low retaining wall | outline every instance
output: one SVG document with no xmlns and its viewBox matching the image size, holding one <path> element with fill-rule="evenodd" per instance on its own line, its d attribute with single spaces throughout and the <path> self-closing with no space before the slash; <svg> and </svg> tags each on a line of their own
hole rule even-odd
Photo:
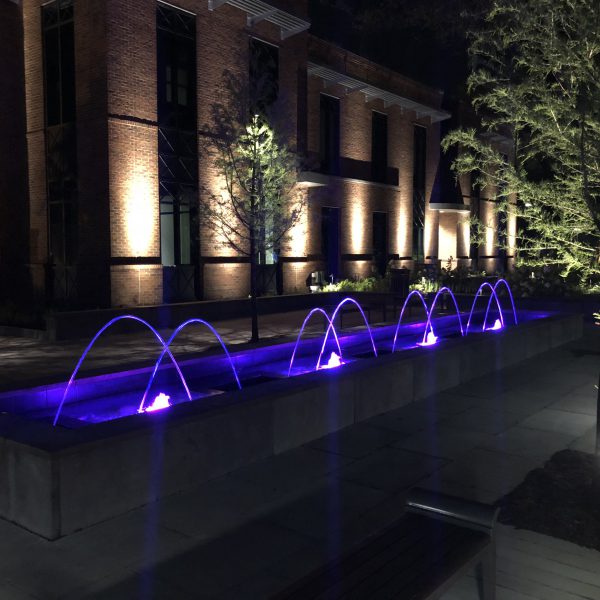
<svg viewBox="0 0 600 600">
<path fill-rule="evenodd" d="M 0 415 L 0 515 L 46 538 L 54 540 L 164 496 L 181 491 L 255 461 L 292 448 L 355 423 L 508 366 L 582 336 L 582 316 L 565 315 L 536 320 L 496 333 L 443 340 L 440 345 L 357 361 L 338 369 L 308 374 L 172 407 L 168 411 L 130 417 L 73 430 L 63 429 L 5 414 Z"/>
</svg>

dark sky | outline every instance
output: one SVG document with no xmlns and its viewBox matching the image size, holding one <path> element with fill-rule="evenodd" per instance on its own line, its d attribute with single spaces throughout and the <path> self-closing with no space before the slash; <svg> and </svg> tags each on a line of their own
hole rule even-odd
<svg viewBox="0 0 600 600">
<path fill-rule="evenodd" d="M 467 49 L 468 45 L 466 32 L 484 11 L 490 0 L 310 0 L 312 32 L 339 45 L 418 80 L 443 89 L 450 95 L 461 95 L 468 72 Z"/>
</svg>

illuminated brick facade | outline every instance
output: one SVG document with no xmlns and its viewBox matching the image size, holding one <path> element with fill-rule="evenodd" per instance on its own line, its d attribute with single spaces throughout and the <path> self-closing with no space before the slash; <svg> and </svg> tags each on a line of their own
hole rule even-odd
<svg viewBox="0 0 600 600">
<path fill-rule="evenodd" d="M 169 222 L 178 236 L 185 216 L 169 217 L 158 196 L 163 194 L 161 141 L 163 136 L 157 88 L 163 85 L 157 72 L 157 2 L 153 0 L 58 0 L 50 5 L 44 0 L 23 0 L 21 4 L 0 0 L 0 42 L 10 73 L 20 73 L 0 93 L 0 118 L 14 114 L 5 124 L 0 157 L 4 165 L 0 180 L 1 205 L 0 272 L 3 278 L 26 272 L 37 296 L 65 306 L 125 306 L 183 300 L 243 297 L 249 292 L 249 260 L 221 244 L 212 231 L 195 217 L 193 202 L 189 215 L 189 237 L 197 242 L 190 257 L 178 255 L 181 265 L 165 269 L 164 229 Z M 307 178 L 299 180 L 299 192 L 306 195 L 307 211 L 281 249 L 276 277 L 279 293 L 305 292 L 307 278 L 314 270 L 340 277 L 366 276 L 388 265 L 414 267 L 413 221 L 415 127 L 424 131 L 422 261 L 436 262 L 450 256 L 469 264 L 469 226 L 455 215 L 429 208 L 439 163 L 440 120 L 444 119 L 441 93 L 312 36 L 303 26 L 286 32 L 266 17 L 249 22 L 246 10 L 209 0 L 177 0 L 165 8 L 177 10 L 195 30 L 184 32 L 194 43 L 194 94 L 198 151 L 195 202 L 200 194 L 217 193 L 220 182 L 203 150 L 203 133 L 210 124 L 212 103 L 224 100 L 222 73 L 226 70 L 248 77 L 249 40 L 254 37 L 278 48 L 278 91 L 291 146 L 305 157 Z M 64 20 L 73 32 L 75 115 L 54 129 L 48 122 L 44 72 L 52 68 L 43 46 L 54 43 L 54 18 L 43 5 L 65 8 Z M 75 149 L 72 175 L 62 175 L 61 186 L 76 178 L 76 191 L 65 201 L 53 200 L 58 208 L 50 209 L 50 141 L 57 131 L 70 131 Z M 339 170 L 327 172 L 322 163 L 322 95 L 339 105 Z M 307 21 L 307 1 L 274 0 L 269 3 L 300 24 Z M 374 171 L 375 122 L 384 123 L 385 161 L 382 172 Z M 336 74 L 365 84 L 360 90 L 341 81 L 327 82 L 309 66 L 324 66 Z M 490 239 L 480 254 L 495 257 L 497 239 Z M 495 218 L 482 196 L 480 214 L 485 220 Z M 368 85 L 379 91 L 377 96 L 364 93 Z M 53 238 L 73 236 L 58 246 Z M 509 222 L 507 236 L 514 236 L 514 222 Z M 7 200 L 11 193 L 20 199 L 16 205 Z M 493 270 L 494 257 L 482 266 Z M 63 44 L 71 43 L 67 28 Z M 175 160 L 185 161 L 177 149 Z"/>
</svg>

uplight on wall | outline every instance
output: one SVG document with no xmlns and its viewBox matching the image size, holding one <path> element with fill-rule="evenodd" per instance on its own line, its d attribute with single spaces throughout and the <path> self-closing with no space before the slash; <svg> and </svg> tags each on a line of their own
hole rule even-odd
<svg viewBox="0 0 600 600">
<path fill-rule="evenodd" d="M 354 254 L 360 254 L 364 252 L 365 220 L 365 215 L 364 204 L 361 197 L 360 199 L 355 199 L 350 208 L 350 238 L 351 252 Z"/>
<path fill-rule="evenodd" d="M 137 257 L 150 255 L 153 241 L 157 238 L 155 215 L 157 203 L 153 197 L 151 180 L 142 173 L 136 173 L 129 179 L 126 191 L 125 218 L 126 228 L 125 232 L 128 255 Z"/>
</svg>

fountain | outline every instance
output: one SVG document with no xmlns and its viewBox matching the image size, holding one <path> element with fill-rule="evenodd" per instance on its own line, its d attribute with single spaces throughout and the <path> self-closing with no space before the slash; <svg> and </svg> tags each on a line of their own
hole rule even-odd
<svg viewBox="0 0 600 600">
<path fill-rule="evenodd" d="M 163 348 L 163 353 L 161 356 L 166 352 L 171 360 L 176 369 L 180 379 L 184 387 L 189 400 L 192 400 L 190 391 L 177 362 L 165 342 L 156 329 L 149 324 L 145 320 L 133 315 L 122 315 L 112 319 L 99 330 L 92 339 L 82 354 L 67 384 L 63 395 L 58 407 L 54 418 L 53 425 L 56 426 L 63 406 L 77 374 L 84 360 L 100 336 L 109 328 L 117 322 L 124 320 L 132 320 L 140 323 L 149 329 Z"/>
<path fill-rule="evenodd" d="M 212 325 L 203 319 L 195 318 L 186 320 L 177 327 L 166 342 L 156 330 L 141 318 L 130 315 L 124 315 L 112 319 L 97 332 L 81 356 L 66 386 L 52 424 L 57 425 L 62 410 L 81 365 L 92 348 L 104 331 L 120 320 L 130 319 L 140 323 L 151 330 L 162 348 L 149 377 L 137 409 L 137 413 L 146 413 L 164 409 L 176 404 L 168 394 L 160 392 L 148 406 L 147 399 L 164 357 L 168 355 L 185 390 L 188 402 L 193 399 L 188 383 L 184 377 L 181 369 L 170 348 L 178 336 L 184 329 L 193 324 L 198 324 L 208 328 L 220 344 L 234 378 L 237 389 L 242 389 L 238 370 L 222 338 Z M 416 346 L 427 347 L 437 344 L 440 337 L 433 329 L 433 317 L 437 302 L 442 295 L 447 294 L 452 298 L 461 336 L 466 336 L 469 332 L 478 299 L 484 289 L 490 289 L 490 297 L 486 308 L 481 331 L 497 331 L 505 327 L 503 312 L 498 296 L 497 287 L 502 284 L 508 291 L 512 306 L 515 325 L 517 322 L 516 311 L 510 288 L 505 280 L 499 279 L 494 286 L 486 282 L 479 287 L 470 310 L 466 328 L 463 329 L 460 310 L 453 293 L 448 287 L 442 287 L 435 295 L 430 307 L 428 307 L 423 294 L 416 290 L 411 291 L 404 302 L 394 331 L 392 343 L 392 353 L 396 352 L 398 345 L 398 339 L 406 309 L 413 298 L 418 297 L 425 313 L 423 337 Z M 346 364 L 339 335 L 334 324 L 339 311 L 347 304 L 354 304 L 362 317 L 366 328 L 373 356 L 377 358 L 378 352 L 371 328 L 362 307 L 355 299 L 348 297 L 339 302 L 330 317 L 323 308 L 314 308 L 306 316 L 301 326 L 292 350 L 286 377 L 296 376 L 308 371 L 293 372 L 294 362 L 297 356 L 301 339 L 310 320 L 317 314 L 322 315 L 326 322 L 326 328 L 313 371 L 318 371 L 340 367 Z M 337 351 L 331 353 L 327 363 L 323 364 L 323 357 L 331 334 L 333 334 Z M 491 303 L 495 300 L 499 315 L 491 328 L 487 326 Z M 197 398 L 208 394 L 195 393 Z M 119 413 L 111 418 L 123 416 Z M 260 380 L 262 375 L 254 378 Z M 420 327 L 424 323 L 417 323 Z"/>
<path fill-rule="evenodd" d="M 321 364 L 322 356 L 326 346 L 330 332 L 334 329 L 333 324 L 340 310 L 345 304 L 350 303 L 354 304 L 358 309 L 365 323 L 370 339 L 374 356 L 377 357 L 377 351 L 369 324 L 365 314 L 362 308 L 358 302 L 352 298 L 348 297 L 338 303 L 331 317 L 329 325 L 326 332 L 317 362 L 316 370 L 319 370 Z"/>
<path fill-rule="evenodd" d="M 412 290 L 408 295 L 406 299 L 403 304 L 398 321 L 395 332 L 392 347 L 392 354 L 395 350 L 397 341 L 397 337 L 405 310 L 410 300 L 414 296 L 419 297 L 421 301 L 424 308 L 427 319 L 429 319 L 429 311 L 425 300 L 422 293 L 417 290 Z M 433 330 L 430 331 L 433 333 Z"/>
<path fill-rule="evenodd" d="M 437 301 L 442 294 L 449 294 L 453 300 L 459 325 L 461 336 L 465 335 L 462 324 L 460 313 L 456 299 L 452 291 L 447 287 L 445 286 L 440 288 L 436 294 L 429 310 L 425 331 L 421 345 L 427 345 L 427 338 L 429 332 L 433 333 L 431 322 L 432 317 Z"/>
<path fill-rule="evenodd" d="M 298 335 L 290 361 L 288 372 L 288 377 L 290 377 L 294 360 L 295 358 L 300 340 L 307 324 L 314 314 L 318 313 L 322 314 L 331 328 L 332 328 L 337 346 L 340 359 L 342 358 L 342 352 L 338 336 L 332 321 L 324 309 L 320 308 L 315 308 L 310 311 L 304 320 Z"/>
<path fill-rule="evenodd" d="M 429 307 L 421 296 L 426 319 L 405 323 L 408 302 L 415 302 L 416 292 L 408 297 L 397 323 L 337 332 L 333 323 L 345 301 L 336 306 L 331 319 L 323 309 L 310 311 L 297 339 L 254 347 L 243 347 L 230 354 L 223 340 L 215 335 L 217 354 L 199 357 L 178 356 L 179 365 L 169 346 L 186 325 L 182 323 L 166 341 L 142 319 L 128 315 L 116 319 L 130 319 L 150 328 L 161 349 L 148 365 L 132 367 L 104 374 L 82 375 L 82 364 L 100 335 L 117 320 L 109 321 L 94 337 L 81 356 L 67 384 L 62 383 L 0 392 L 0 440 L 9 469 L 0 470 L 2 484 L 18 502 L 0 502 L 0 515 L 48 539 L 56 539 L 121 514 L 146 502 L 156 473 L 153 456 L 160 455 L 163 477 L 161 486 L 152 488 L 161 497 L 185 490 L 266 457 L 295 448 L 340 429 L 483 376 L 491 376 L 499 370 L 578 338 L 582 332 L 581 315 L 555 315 L 530 311 L 519 312 L 519 328 L 505 315 L 507 308 L 500 305 L 499 312 L 473 308 L 468 338 L 455 335 L 469 313 L 460 314 L 455 301 L 446 315 L 436 310 L 438 299 L 449 291 L 441 289 Z M 326 331 L 317 337 L 306 336 L 309 319 L 318 313 L 326 320 Z M 488 302 L 498 307 L 502 282 L 498 282 Z"/>
<path fill-rule="evenodd" d="M 491 292 L 491 295 L 487 305 L 485 316 L 482 327 L 482 331 L 486 330 L 487 319 L 492 299 L 495 299 L 499 315 L 501 326 L 502 328 L 504 325 L 504 320 L 502 310 L 495 288 L 489 282 L 485 282 L 480 285 L 475 294 L 474 300 L 470 311 L 465 334 L 468 334 L 477 300 L 482 297 L 481 293 L 484 289 L 489 288 Z"/>
<path fill-rule="evenodd" d="M 239 390 L 242 388 L 237 372 L 227 348 L 218 332 L 214 328 L 211 324 L 201 319 L 196 318 L 192 318 L 179 325 L 171 335 L 164 347 L 162 352 L 156 362 L 154 368 L 143 395 L 138 411 L 140 413 L 144 412 L 144 407 L 147 396 L 154 380 L 165 353 L 169 352 L 169 348 L 181 331 L 188 326 L 195 323 L 203 325 L 207 327 L 212 332 L 219 342 L 228 360 L 234 375 Z"/>
</svg>

